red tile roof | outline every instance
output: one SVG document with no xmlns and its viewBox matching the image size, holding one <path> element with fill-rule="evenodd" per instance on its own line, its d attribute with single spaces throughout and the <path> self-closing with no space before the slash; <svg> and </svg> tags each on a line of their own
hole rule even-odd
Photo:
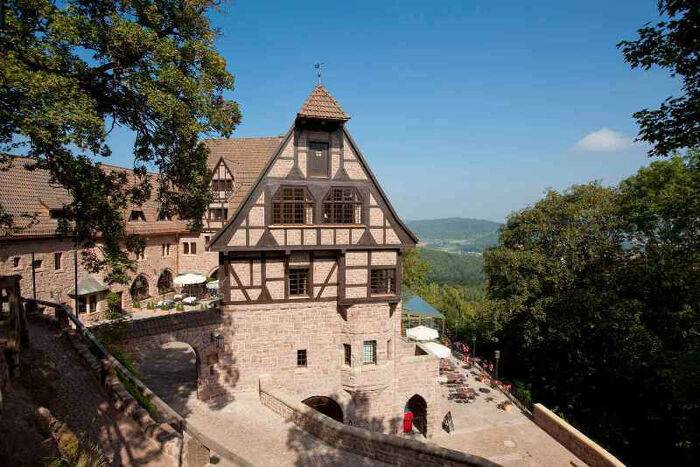
<svg viewBox="0 0 700 467">
<path fill-rule="evenodd" d="M 322 85 L 318 84 L 314 89 L 302 106 L 298 112 L 298 117 L 302 117 L 318 119 L 346 121 L 350 119 L 347 113 L 342 109 L 338 103 Z"/>
<path fill-rule="evenodd" d="M 26 227 L 31 220 L 21 216 L 25 213 L 36 215 L 36 222 L 12 236 L 17 237 L 40 237 L 55 236 L 59 221 L 50 217 L 50 209 L 59 209 L 65 204 L 70 204 L 71 195 L 60 185 L 49 183 L 49 173 L 44 170 L 28 170 L 24 167 L 33 161 L 23 157 L 15 157 L 12 167 L 4 171 L 0 170 L 0 202 L 5 210 L 15 216 L 15 222 L 18 227 Z M 233 174 L 237 188 L 233 196 L 229 201 L 229 207 L 235 210 L 246 195 L 273 153 L 280 144 L 282 137 L 212 139 L 203 141 L 211 151 L 207 163 L 211 171 L 222 157 Z M 183 232 L 187 231 L 186 222 L 175 219 L 168 221 L 157 221 L 159 208 L 159 204 L 155 199 L 151 199 L 135 209 L 143 211 L 146 221 L 127 222 L 127 231 L 144 235 Z M 132 170 L 128 169 L 105 165 L 105 170 L 125 171 L 132 176 Z M 128 221 L 129 212 L 125 212 L 125 217 Z"/>
</svg>

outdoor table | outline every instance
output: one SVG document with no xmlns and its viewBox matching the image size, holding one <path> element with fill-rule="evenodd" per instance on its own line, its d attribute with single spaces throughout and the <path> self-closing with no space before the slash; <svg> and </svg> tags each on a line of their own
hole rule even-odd
<svg viewBox="0 0 700 467">
<path fill-rule="evenodd" d="M 192 305 L 196 303 L 197 301 L 197 297 L 191 296 L 185 298 L 184 299 L 183 297 L 182 302 L 188 305 Z"/>
</svg>

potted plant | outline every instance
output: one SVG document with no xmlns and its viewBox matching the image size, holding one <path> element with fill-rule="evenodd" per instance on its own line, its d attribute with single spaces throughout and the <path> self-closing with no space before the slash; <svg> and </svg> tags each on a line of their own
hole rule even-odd
<svg viewBox="0 0 700 467">
<path fill-rule="evenodd" d="M 141 305 L 139 301 L 138 300 L 134 300 L 132 303 L 132 308 L 134 312 L 137 312 L 141 310 Z"/>
</svg>

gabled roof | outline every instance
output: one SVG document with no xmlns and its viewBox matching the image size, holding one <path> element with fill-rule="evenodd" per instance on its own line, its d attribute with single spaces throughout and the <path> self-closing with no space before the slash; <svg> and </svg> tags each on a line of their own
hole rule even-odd
<svg viewBox="0 0 700 467">
<path fill-rule="evenodd" d="M 342 109 L 338 103 L 322 85 L 318 83 L 297 113 L 297 117 L 329 120 L 343 121 L 344 122 L 350 119 L 346 112 Z"/>
<path fill-rule="evenodd" d="M 255 182 L 271 156 L 279 146 L 284 136 L 277 136 L 273 137 L 259 137 L 224 139 L 208 139 L 203 141 L 210 151 L 207 163 L 210 170 L 214 170 L 222 158 L 227 167 L 232 173 L 237 188 L 229 202 L 229 206 L 234 209 L 240 205 Z"/>
<path fill-rule="evenodd" d="M 77 296 L 83 296 L 106 291 L 110 289 L 90 275 L 79 281 L 77 285 Z M 72 291 L 68 295 L 73 296 L 75 295 Z"/>
</svg>

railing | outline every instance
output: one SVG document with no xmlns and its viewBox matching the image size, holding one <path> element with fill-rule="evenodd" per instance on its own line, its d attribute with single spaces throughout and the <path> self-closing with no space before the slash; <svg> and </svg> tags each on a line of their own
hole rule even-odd
<svg viewBox="0 0 700 467">
<path fill-rule="evenodd" d="M 180 415 L 171 407 L 153 392 L 136 376 L 107 350 L 97 338 L 73 313 L 66 305 L 49 302 L 41 300 L 23 299 L 27 307 L 27 311 L 36 310 L 38 304 L 55 309 L 55 317 L 61 329 L 72 328 L 82 336 L 90 345 L 90 349 L 100 363 L 100 381 L 104 382 L 110 375 L 112 371 L 116 372 L 136 388 L 143 397 L 155 408 L 157 415 L 183 437 L 185 444 L 194 444 L 189 447 L 190 452 L 199 451 L 199 454 L 186 454 L 180 453 L 180 457 L 195 458 L 195 460 L 181 459 L 180 464 L 186 466 L 195 466 L 206 465 L 209 461 L 209 452 L 214 452 L 219 456 L 238 465 L 247 466 L 253 465 L 220 443 L 210 438 Z M 182 446 L 187 451 L 189 446 Z M 192 439 L 196 442 L 191 443 Z"/>
</svg>

